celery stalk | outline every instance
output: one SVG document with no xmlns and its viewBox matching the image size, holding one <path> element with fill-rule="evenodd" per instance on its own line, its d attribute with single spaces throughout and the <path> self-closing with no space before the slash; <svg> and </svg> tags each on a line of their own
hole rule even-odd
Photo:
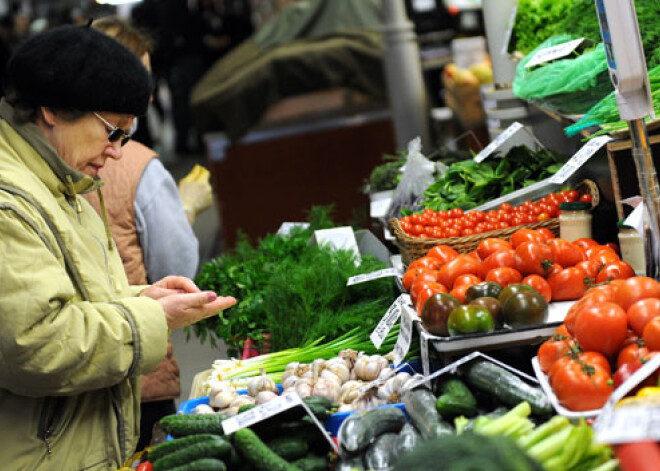
<svg viewBox="0 0 660 471">
<path fill-rule="evenodd" d="M 570 425 L 570 424 L 567 418 L 562 416 L 555 416 L 547 422 L 536 428 L 533 432 L 517 441 L 518 445 L 525 449 L 529 448 L 541 441 L 556 433 L 565 427 Z"/>
</svg>

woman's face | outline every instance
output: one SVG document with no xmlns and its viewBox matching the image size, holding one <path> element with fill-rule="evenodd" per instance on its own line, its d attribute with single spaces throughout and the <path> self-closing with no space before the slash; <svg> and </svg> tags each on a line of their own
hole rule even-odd
<svg viewBox="0 0 660 471">
<path fill-rule="evenodd" d="M 88 113 L 76 120 L 68 120 L 63 116 L 44 109 L 44 120 L 48 125 L 46 132 L 46 137 L 62 159 L 73 168 L 93 177 L 96 176 L 108 158 L 117 159 L 121 158 L 121 139 L 115 142 L 109 142 L 108 135 L 112 129 L 93 113 Z M 97 112 L 101 117 L 111 125 L 119 127 L 126 132 L 130 129 L 134 119 L 132 115 L 103 112 Z"/>
</svg>

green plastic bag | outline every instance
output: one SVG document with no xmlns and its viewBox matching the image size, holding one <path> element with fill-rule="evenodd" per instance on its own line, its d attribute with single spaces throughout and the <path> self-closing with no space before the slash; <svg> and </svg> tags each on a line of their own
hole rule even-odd
<svg viewBox="0 0 660 471">
<path fill-rule="evenodd" d="M 528 68 L 525 67 L 538 50 L 567 42 L 575 38 L 565 34 L 552 37 L 546 40 L 530 53 L 518 64 L 513 85 L 513 93 L 517 96 L 548 109 L 564 114 L 583 114 L 613 90 L 608 73 L 605 51 L 602 43 L 576 57 L 570 57 Z"/>
</svg>

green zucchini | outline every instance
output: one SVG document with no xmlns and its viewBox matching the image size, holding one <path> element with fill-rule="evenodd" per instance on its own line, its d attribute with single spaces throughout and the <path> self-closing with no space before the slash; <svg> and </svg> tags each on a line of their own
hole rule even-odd
<svg viewBox="0 0 660 471">
<path fill-rule="evenodd" d="M 441 387 L 441 393 L 436 402 L 436 408 L 440 414 L 445 419 L 452 419 L 457 416 L 462 415 L 467 417 L 471 417 L 477 414 L 477 401 L 466 385 L 460 380 L 456 378 L 451 378 L 442 382 Z"/>
<path fill-rule="evenodd" d="M 384 433 L 391 432 L 398 433 L 406 423 L 406 417 L 401 409 L 394 407 L 389 408 L 383 408 L 373 409 L 360 414 L 354 414 L 349 416 L 342 424 L 338 432 L 338 438 L 343 454 L 353 454 L 365 449 L 376 437 Z"/>
<path fill-rule="evenodd" d="M 413 424 L 421 434 L 422 438 L 426 440 L 435 437 L 453 433 L 453 428 L 447 423 L 442 421 L 436 408 L 436 399 L 432 392 L 424 387 L 420 387 L 411 391 L 406 392 L 403 398 L 404 404 Z"/>
<path fill-rule="evenodd" d="M 397 439 L 397 434 L 393 433 L 386 433 L 379 436 L 367 449 L 364 456 L 364 463 L 367 469 L 380 470 L 388 469 L 393 465 L 396 458 L 395 446 Z"/>
<path fill-rule="evenodd" d="M 330 464 L 328 458 L 323 456 L 315 455 L 311 454 L 306 457 L 299 459 L 293 462 L 293 464 L 303 471 L 326 471 L 330 468 Z"/>
<path fill-rule="evenodd" d="M 510 406 L 515 406 L 524 401 L 529 403 L 534 414 L 541 415 L 548 415 L 553 413 L 553 409 L 549 400 L 540 387 L 531 386 L 514 373 L 489 361 L 481 360 L 475 360 L 466 366 L 464 372 L 466 383 L 483 392 L 492 394 L 503 403 Z"/>
<path fill-rule="evenodd" d="M 212 458 L 201 458 L 182 465 L 174 468 L 170 468 L 169 471 L 226 471 L 226 466 L 223 461 Z"/>
<path fill-rule="evenodd" d="M 289 463 L 275 453 L 265 445 L 253 431 L 248 428 L 244 428 L 235 432 L 233 436 L 235 446 L 242 457 L 253 465 L 258 471 L 302 471 L 296 466 Z"/>
<path fill-rule="evenodd" d="M 152 462 L 153 466 L 153 471 L 165 471 L 177 466 L 180 466 L 200 458 L 224 458 L 230 456 L 232 447 L 229 442 L 217 436 L 217 440 L 212 441 L 207 440 L 200 443 L 191 444 L 186 447 L 171 453 Z"/>
<path fill-rule="evenodd" d="M 223 414 L 176 414 L 163 417 L 159 422 L 164 431 L 173 436 L 182 436 L 206 433 L 224 435 L 222 426 L 222 422 L 230 416 Z"/>
<path fill-rule="evenodd" d="M 407 423 L 402 429 L 397 438 L 395 445 L 395 450 L 396 456 L 401 456 L 408 453 L 414 449 L 421 442 L 421 438 L 419 434 L 412 424 Z"/>
<path fill-rule="evenodd" d="M 266 443 L 269 448 L 278 455 L 288 461 L 296 460 L 304 457 L 308 453 L 309 449 L 307 441 L 303 439 L 284 437 L 276 438 Z"/>
<path fill-rule="evenodd" d="M 151 462 L 153 462 L 171 453 L 186 447 L 192 444 L 201 443 L 207 441 L 216 441 L 219 439 L 219 435 L 207 434 L 197 434 L 175 439 L 167 442 L 164 442 L 153 447 L 148 453 L 148 457 Z"/>
</svg>

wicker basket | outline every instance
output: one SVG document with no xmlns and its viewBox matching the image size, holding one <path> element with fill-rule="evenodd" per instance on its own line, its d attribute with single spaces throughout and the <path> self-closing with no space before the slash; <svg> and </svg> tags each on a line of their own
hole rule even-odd
<svg viewBox="0 0 660 471">
<path fill-rule="evenodd" d="M 553 218 L 529 224 L 516 226 L 462 237 L 444 238 L 418 238 L 407 235 L 403 230 L 398 219 L 393 218 L 389 220 L 389 225 L 401 253 L 403 262 L 406 267 L 413 261 L 426 255 L 429 250 L 437 245 L 449 245 L 460 253 L 468 253 L 476 250 L 480 242 L 487 238 L 498 238 L 509 240 L 512 234 L 522 228 L 533 229 L 547 228 L 557 236 L 559 236 L 559 218 Z M 599 200 L 599 193 L 597 185 L 591 180 L 584 180 L 574 188 L 581 194 L 592 194 L 592 207 L 598 206 Z"/>
</svg>

